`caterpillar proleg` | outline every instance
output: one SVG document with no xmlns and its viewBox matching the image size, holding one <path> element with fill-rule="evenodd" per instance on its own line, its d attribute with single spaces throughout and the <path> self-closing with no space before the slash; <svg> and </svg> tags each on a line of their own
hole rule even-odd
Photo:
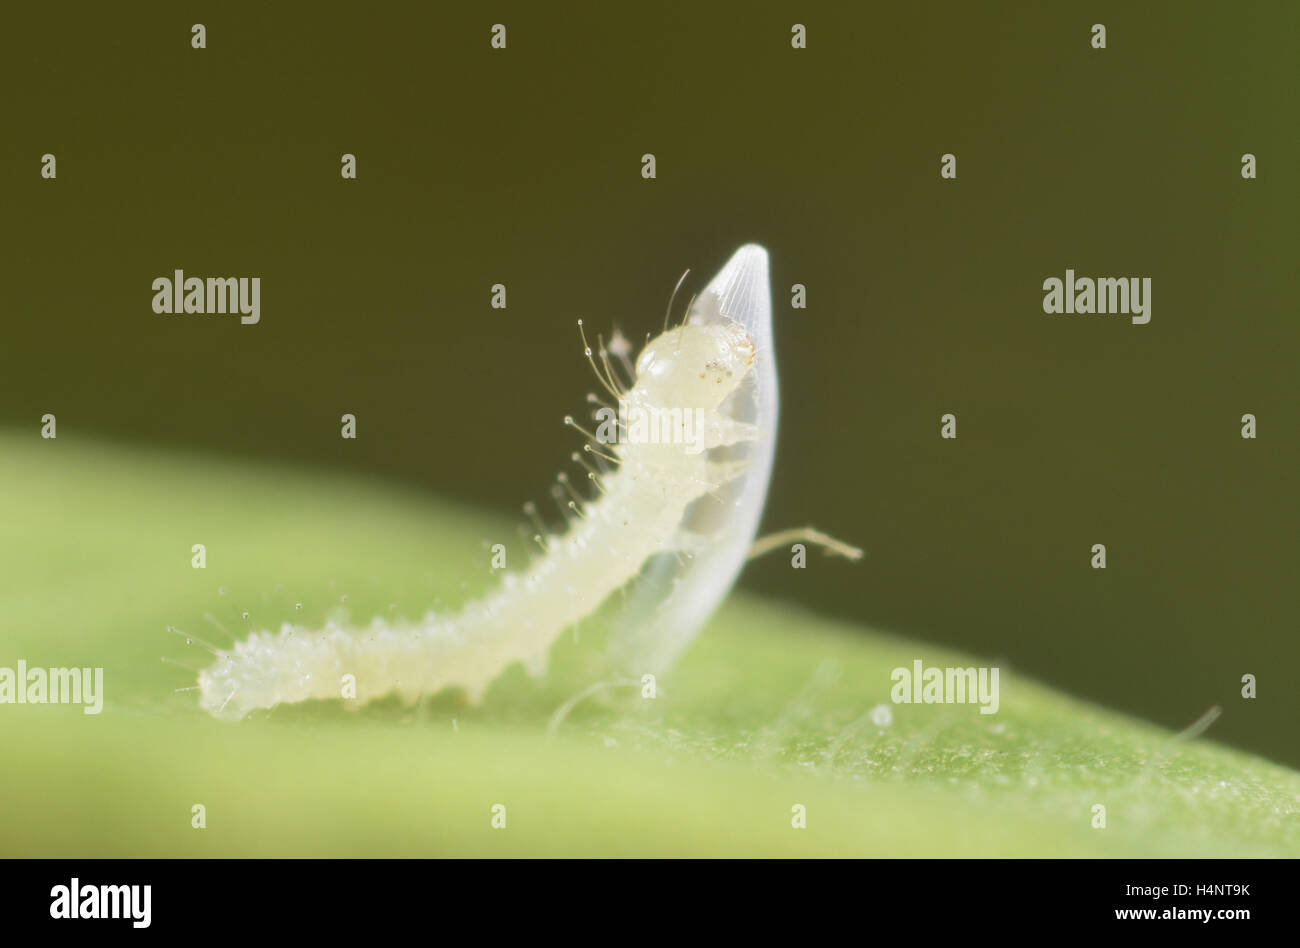
<svg viewBox="0 0 1300 948">
<path fill-rule="evenodd" d="M 621 663 L 634 672 L 661 672 L 691 639 L 727 593 L 746 559 L 761 515 L 774 458 L 777 406 L 767 251 L 753 244 L 740 248 L 689 308 L 684 322 L 649 340 L 636 358 L 631 386 L 622 387 L 602 346 L 597 374 L 619 401 L 618 438 L 594 437 L 590 451 L 617 462 L 617 468 L 592 478 L 601 490 L 593 500 L 571 503 L 574 515 L 564 536 L 538 536 L 546 552 L 524 572 L 506 574 L 500 588 L 451 616 L 355 629 L 331 626 L 319 631 L 286 624 L 276 633 L 261 631 L 217 654 L 198 678 L 201 707 L 218 717 L 237 720 L 251 711 L 289 702 L 340 697 L 339 683 L 345 674 L 354 677 L 356 703 L 395 693 L 407 701 L 456 685 L 475 703 L 506 668 L 519 661 L 533 674 L 542 673 L 553 640 L 638 576 L 642 578 L 613 643 Z M 672 418 L 691 438 L 629 439 L 626 417 Z"/>
</svg>

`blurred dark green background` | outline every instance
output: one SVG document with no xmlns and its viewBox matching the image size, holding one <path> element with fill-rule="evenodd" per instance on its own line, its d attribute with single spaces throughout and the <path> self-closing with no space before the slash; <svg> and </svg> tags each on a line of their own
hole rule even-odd
<svg viewBox="0 0 1300 948">
<path fill-rule="evenodd" d="M 93 438 L 367 473 L 498 511 L 539 499 L 575 444 L 559 423 L 592 387 L 573 323 L 653 330 L 684 267 L 697 289 L 742 241 L 771 250 L 784 415 L 767 526 L 812 523 L 869 548 L 858 567 L 814 557 L 804 572 L 777 556 L 749 567 L 743 585 L 917 638 L 968 648 L 1091 699 L 1180 728 L 1222 703 L 1211 736 L 1297 764 L 1296 421 L 1297 4 L 1075 3 L 553 5 L 321 4 L 294 10 L 228 3 L 8 9 L 0 36 L 3 355 L 0 424 L 37 433 L 41 413 L 56 412 L 61 439 Z M 1083 275 L 1152 277 L 1153 321 L 1044 316 L 1041 283 L 1070 267 Z M 179 268 L 194 276 L 261 276 L 262 323 L 153 314 L 151 280 Z M 359 440 L 339 439 L 342 412 L 358 414 Z M 942 413 L 958 414 L 959 440 L 939 439 Z M 1259 416 L 1258 441 L 1238 437 L 1243 412 Z M 788 308 L 792 283 L 807 284 L 808 310 Z M 490 285 L 508 285 L 508 310 L 489 308 Z M 1089 568 L 1091 544 L 1107 544 L 1109 569 Z M 793 22 L 808 25 L 809 49 L 789 48 Z M 940 180 L 942 153 L 957 154 L 958 180 Z M 1259 676 L 1258 700 L 1239 698 L 1242 674 Z M 1259 180 L 1241 180 L 1242 153 L 1258 156 Z M 1091 23 L 1107 24 L 1108 49 L 1090 48 Z M 340 179 L 342 153 L 357 155 L 359 179 Z M 508 49 L 489 49 L 489 28 L 507 25 Z M 43 153 L 57 155 L 58 180 L 39 177 Z M 189 47 L 194 22 L 208 26 L 208 49 Z M 658 180 L 640 178 L 644 152 L 657 155 Z"/>
</svg>

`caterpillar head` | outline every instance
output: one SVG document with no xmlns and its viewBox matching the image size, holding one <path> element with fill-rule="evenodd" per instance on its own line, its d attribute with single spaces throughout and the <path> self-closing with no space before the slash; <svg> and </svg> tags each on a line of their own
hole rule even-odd
<svg viewBox="0 0 1300 948">
<path fill-rule="evenodd" d="M 650 404 L 688 408 L 715 409 L 739 387 L 755 363 L 755 346 L 742 326 L 729 320 L 705 325 L 688 323 L 664 333 L 647 343 L 637 359 L 635 390 Z"/>
</svg>

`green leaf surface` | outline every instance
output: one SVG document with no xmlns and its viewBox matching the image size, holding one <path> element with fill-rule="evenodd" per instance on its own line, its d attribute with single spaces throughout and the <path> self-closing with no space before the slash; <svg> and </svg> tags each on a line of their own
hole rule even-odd
<svg viewBox="0 0 1300 948">
<path fill-rule="evenodd" d="M 167 627 L 217 644 L 286 621 L 319 623 L 344 611 L 357 622 L 450 609 L 492 585 L 489 546 L 497 541 L 523 556 L 513 523 L 354 478 L 79 443 L 71 433 L 51 442 L 13 433 L 0 441 L 0 666 L 103 666 L 106 698 L 100 715 L 61 705 L 0 705 L 0 856 L 468 856 L 472 855 L 1129 856 L 1293 856 L 1300 852 L 1300 774 L 1202 738 L 1191 740 L 1062 695 L 1001 666 L 999 712 L 983 716 L 976 705 L 892 704 L 890 672 L 896 667 L 992 664 L 918 642 L 835 623 L 776 601 L 733 595 L 650 700 L 628 685 L 598 690 L 577 702 L 549 736 L 548 725 L 559 706 L 605 676 L 604 619 L 597 616 L 555 645 L 550 673 L 537 680 L 512 667 L 473 708 L 454 692 L 429 697 L 414 708 L 383 700 L 357 712 L 332 701 L 280 708 L 229 725 L 198 711 L 192 673 L 162 658 L 198 666 L 209 656 Z M 190 566 L 194 543 L 206 544 L 207 569 Z M 206 806 L 207 829 L 190 827 L 194 804 Z M 491 828 L 492 805 L 506 806 L 506 829 Z M 807 829 L 791 828 L 793 806 L 806 807 Z M 1095 804 L 1106 806 L 1106 829 L 1092 828 Z M 812 558 L 810 568 L 865 568 Z M 882 726 L 871 713 L 883 704 L 893 719 Z"/>
</svg>

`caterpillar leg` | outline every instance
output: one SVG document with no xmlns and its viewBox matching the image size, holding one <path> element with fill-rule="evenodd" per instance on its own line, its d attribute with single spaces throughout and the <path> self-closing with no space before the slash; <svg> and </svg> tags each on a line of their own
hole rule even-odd
<svg viewBox="0 0 1300 948">
<path fill-rule="evenodd" d="M 795 542 L 802 542 L 821 547 L 827 555 L 841 556 L 852 561 L 860 560 L 864 554 L 861 549 L 839 540 L 812 527 L 794 528 L 767 535 L 754 541 L 749 550 L 748 558 L 753 559 Z"/>
<path fill-rule="evenodd" d="M 701 424 L 697 441 L 687 447 L 687 454 L 697 454 L 705 450 L 733 445 L 742 442 L 758 440 L 762 433 L 760 428 L 752 423 L 739 421 L 718 413 L 713 412 L 708 414 Z"/>
<path fill-rule="evenodd" d="M 672 540 L 670 546 L 670 551 L 692 558 L 697 555 L 708 551 L 717 541 L 717 535 L 710 535 L 679 528 Z"/>
<path fill-rule="evenodd" d="M 710 490 L 715 490 L 740 477 L 751 467 L 751 462 L 747 460 L 729 460 L 725 461 L 707 461 L 705 475 Z"/>
</svg>

